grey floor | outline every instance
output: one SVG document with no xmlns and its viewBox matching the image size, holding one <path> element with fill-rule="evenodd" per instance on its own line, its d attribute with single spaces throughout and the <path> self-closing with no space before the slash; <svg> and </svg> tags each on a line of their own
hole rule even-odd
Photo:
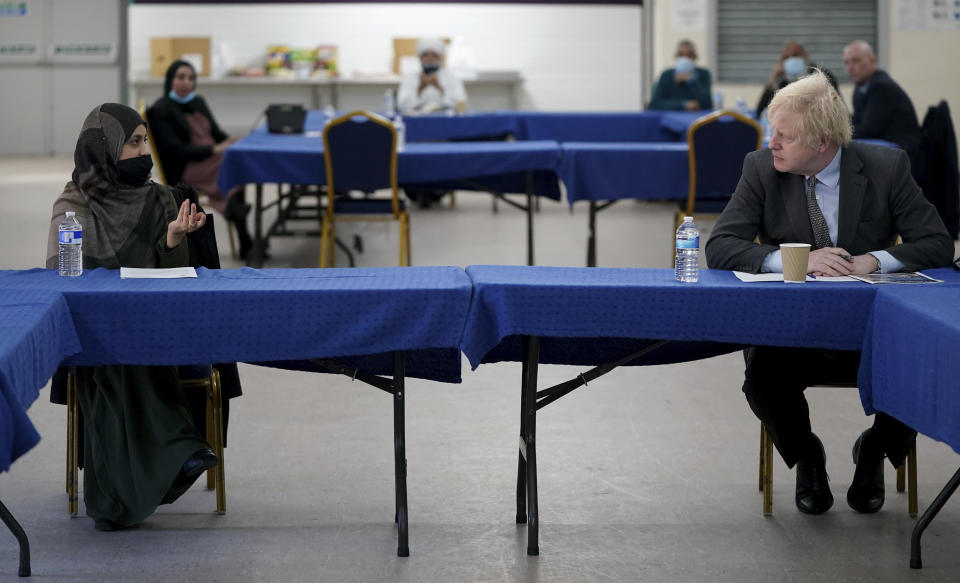
<svg viewBox="0 0 960 583">
<path fill-rule="evenodd" d="M 44 439 L 0 478 L 0 497 L 18 517 L 32 539 L 34 580 L 64 581 L 960 581 L 960 503 L 949 504 L 924 536 L 925 569 L 908 569 L 908 541 L 914 521 L 906 514 L 906 497 L 894 492 L 892 469 L 888 469 L 888 504 L 876 515 L 860 516 L 848 508 L 843 497 L 853 472 L 849 446 L 867 424 L 854 389 L 813 389 L 809 395 L 815 429 L 825 442 L 836 505 L 819 518 L 802 515 L 793 506 L 793 473 L 779 462 L 775 469 L 775 515 L 763 518 L 756 482 L 759 427 L 739 392 L 743 360 L 736 354 L 682 365 L 619 369 L 541 411 L 539 422 L 541 556 L 525 555 L 526 528 L 514 524 L 520 366 L 510 363 L 465 370 L 462 386 L 409 380 L 407 404 L 411 557 L 397 559 L 393 509 L 391 403 L 386 394 L 343 378 L 241 366 L 246 394 L 233 402 L 226 466 L 228 512 L 217 517 L 213 493 L 197 485 L 174 505 L 162 507 L 138 529 L 119 533 L 97 533 L 88 517 L 68 518 L 64 488 L 65 408 L 50 404 L 45 389 L 29 413 Z M 504 205 L 492 214 L 489 196 L 459 192 L 456 208 L 413 209 L 414 264 L 524 263 L 524 215 Z M 0 268 L 26 268 L 42 265 L 51 204 L 72 171 L 72 161 L 62 159 L 0 159 Z M 600 215 L 600 262 L 601 266 L 669 267 L 673 210 L 663 205 L 622 202 Z M 539 264 L 580 266 L 585 260 L 586 210 L 544 200 L 535 222 Z M 920 507 L 925 508 L 960 463 L 960 458 L 945 445 L 920 437 Z M 296 239 L 274 243 L 270 266 L 315 266 L 318 245 L 316 240 Z M 359 257 L 361 265 L 392 265 L 393 227 L 362 227 L 366 253 Z M 0 580 L 15 580 L 17 552 L 13 537 L 0 533 Z M 541 384 L 563 381 L 577 373 L 573 367 L 543 367 Z"/>
</svg>

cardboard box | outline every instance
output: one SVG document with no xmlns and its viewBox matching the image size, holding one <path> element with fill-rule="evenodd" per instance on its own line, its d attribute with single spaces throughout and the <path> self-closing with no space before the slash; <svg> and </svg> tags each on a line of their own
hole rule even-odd
<svg viewBox="0 0 960 583">
<path fill-rule="evenodd" d="M 151 37 L 151 76 L 158 77 L 163 77 L 170 64 L 179 59 L 190 62 L 196 68 L 198 76 L 211 76 L 211 41 L 209 37 Z"/>
</svg>

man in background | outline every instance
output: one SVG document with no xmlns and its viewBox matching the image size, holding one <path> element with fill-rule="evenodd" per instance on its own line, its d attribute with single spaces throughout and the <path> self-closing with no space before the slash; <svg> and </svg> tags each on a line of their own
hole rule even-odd
<svg viewBox="0 0 960 583">
<path fill-rule="evenodd" d="M 854 137 L 864 139 L 881 139 L 895 143 L 906 151 L 910 160 L 913 176 L 917 178 L 923 175 L 922 135 L 915 110 L 910 99 L 901 87 L 884 71 L 878 68 L 876 56 L 871 46 L 863 40 L 856 40 L 847 45 L 842 53 L 846 74 L 856 86 L 853 96 L 853 114 L 852 118 Z"/>
<path fill-rule="evenodd" d="M 463 82 L 450 71 L 443 67 L 444 41 L 438 38 L 422 38 L 417 41 L 416 51 L 421 63 L 422 72 L 405 75 L 398 89 L 397 104 L 400 111 L 405 114 L 418 113 L 455 109 L 462 112 L 466 107 L 467 96 Z"/>
<path fill-rule="evenodd" d="M 697 54 L 694 44 L 688 40 L 681 40 L 677 47 L 674 67 L 663 72 L 653 90 L 649 110 L 707 110 L 712 108 L 711 85 L 711 75 L 707 69 L 696 67 Z"/>
</svg>

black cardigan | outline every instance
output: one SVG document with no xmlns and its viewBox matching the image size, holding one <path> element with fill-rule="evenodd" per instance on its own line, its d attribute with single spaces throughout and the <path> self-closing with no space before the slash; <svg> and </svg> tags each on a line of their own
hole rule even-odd
<svg viewBox="0 0 960 583">
<path fill-rule="evenodd" d="M 213 154 L 213 148 L 209 146 L 199 146 L 191 145 L 191 132 L 181 106 L 165 95 L 158 100 L 147 110 L 147 116 L 157 153 L 168 184 L 175 185 L 181 182 L 185 166 L 188 162 L 204 160 Z M 212 136 L 217 144 L 225 140 L 229 137 L 219 126 L 213 117 L 203 97 L 197 95 L 189 105 L 210 120 Z"/>
</svg>

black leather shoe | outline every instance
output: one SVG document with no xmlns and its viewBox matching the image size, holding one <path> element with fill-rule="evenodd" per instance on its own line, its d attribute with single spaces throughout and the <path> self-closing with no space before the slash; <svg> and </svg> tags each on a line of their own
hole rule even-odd
<svg viewBox="0 0 960 583">
<path fill-rule="evenodd" d="M 824 513 L 832 507 L 834 500 L 828 484 L 828 477 L 825 466 L 825 453 L 822 443 L 816 435 L 811 433 L 811 446 L 807 458 L 798 462 L 796 468 L 796 493 L 795 500 L 797 508 L 803 513 L 816 515 Z"/>
<path fill-rule="evenodd" d="M 870 440 L 871 429 L 867 429 L 858 438 L 853 447 L 853 458 L 856 468 L 853 479 L 847 493 L 847 503 L 851 508 L 860 513 L 875 513 L 881 509 L 885 500 L 884 471 L 884 455 Z"/>
<path fill-rule="evenodd" d="M 196 452 L 187 459 L 184 463 L 180 471 L 161 501 L 161 504 L 168 504 L 174 501 L 187 491 L 201 474 L 205 471 L 216 466 L 219 462 L 218 458 L 211 448 L 207 447 Z"/>
</svg>

